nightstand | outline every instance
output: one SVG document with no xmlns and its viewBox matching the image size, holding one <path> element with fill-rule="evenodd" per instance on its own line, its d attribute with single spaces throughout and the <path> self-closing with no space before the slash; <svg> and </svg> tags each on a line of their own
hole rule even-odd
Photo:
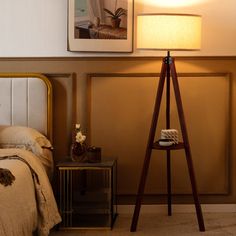
<svg viewBox="0 0 236 236">
<path fill-rule="evenodd" d="M 117 215 L 116 192 L 116 161 L 110 161 L 95 163 L 80 163 L 72 161 L 67 161 L 57 164 L 58 184 L 58 200 L 59 208 L 62 218 L 62 222 L 59 227 L 60 229 L 91 228 L 106 228 L 111 229 L 115 220 Z"/>
</svg>

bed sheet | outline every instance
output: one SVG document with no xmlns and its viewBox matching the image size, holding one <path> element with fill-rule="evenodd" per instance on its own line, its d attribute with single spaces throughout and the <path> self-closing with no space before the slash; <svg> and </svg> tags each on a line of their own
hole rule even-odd
<svg viewBox="0 0 236 236">
<path fill-rule="evenodd" d="M 27 236 L 32 235 L 34 231 L 37 231 L 39 236 L 44 236 L 48 235 L 51 228 L 61 221 L 61 220 L 51 186 L 47 175 L 42 163 L 40 161 L 34 154 L 26 150 L 20 149 L 0 149 L 0 156 L 11 156 L 16 155 L 26 160 L 37 175 L 39 180 L 39 183 L 32 178 L 32 174 L 28 166 L 23 162 L 19 160 L 0 160 L 0 167 L 3 168 L 9 169 L 15 177 L 15 180 L 12 185 L 6 187 L 0 184 L 0 236 Z"/>
</svg>

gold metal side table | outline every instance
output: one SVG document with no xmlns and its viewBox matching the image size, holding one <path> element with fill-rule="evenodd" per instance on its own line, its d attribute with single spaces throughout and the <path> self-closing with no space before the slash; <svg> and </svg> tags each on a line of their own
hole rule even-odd
<svg viewBox="0 0 236 236">
<path fill-rule="evenodd" d="M 115 221 L 117 214 L 116 191 L 116 161 L 109 161 L 97 163 L 80 163 L 71 161 L 67 161 L 57 164 L 58 185 L 58 200 L 59 208 L 62 218 L 62 222 L 59 227 L 61 229 L 97 229 L 95 228 L 111 229 Z"/>
</svg>

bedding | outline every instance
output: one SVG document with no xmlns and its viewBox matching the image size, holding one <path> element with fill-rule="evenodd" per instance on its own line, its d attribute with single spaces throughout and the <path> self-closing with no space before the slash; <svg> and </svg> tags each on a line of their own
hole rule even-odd
<svg viewBox="0 0 236 236">
<path fill-rule="evenodd" d="M 34 153 L 24 149 L 14 148 L 8 148 L 4 149 L 0 149 L 0 156 L 5 160 L 0 160 L 0 167 L 9 170 L 14 175 L 15 179 L 11 185 L 7 186 L 0 184 L 0 236 L 31 236 L 36 230 L 39 236 L 44 236 L 48 235 L 51 228 L 61 221 L 61 220 L 51 186 L 44 167 L 40 159 Z M 0 135 L 1 144 L 7 136 L 4 137 Z M 31 168 L 36 173 L 37 179 L 32 173 Z M 11 137 L 8 141 L 12 138 L 15 142 L 18 137 Z M 8 158 L 9 156 L 18 157 L 14 159 Z M 21 157 L 24 161 L 20 161 Z M 30 169 L 28 165 L 30 165 Z"/>
<path fill-rule="evenodd" d="M 0 120 L 0 160 L 0 178 L 0 236 L 29 236 L 36 233 L 41 236 L 45 236 L 49 234 L 49 230 L 61 220 L 53 194 L 48 176 L 52 176 L 53 165 L 52 150 L 52 146 L 49 141 L 43 134 L 52 139 L 52 86 L 48 78 L 40 74 L 25 74 L 0 74 L 1 91 L 0 96 L 1 104 L 0 109 L 1 113 Z M 29 128 L 24 126 L 29 126 L 36 129 Z"/>
<path fill-rule="evenodd" d="M 40 160 L 44 166 L 46 170 L 49 177 L 50 178 L 52 178 L 53 170 L 54 168 L 53 163 L 52 150 L 52 146 L 49 140 L 42 134 L 33 128 L 21 126 L 12 126 L 0 125 L 0 148 L 18 148 L 28 150 L 34 153 Z"/>
<path fill-rule="evenodd" d="M 4 177 L 1 185 L 0 183 L 0 236 L 27 236 L 31 235 L 36 231 L 40 236 L 44 236 L 48 235 L 51 228 L 61 220 L 53 194 L 49 179 L 52 177 L 53 168 L 52 147 L 51 143 L 46 137 L 36 130 L 32 128 L 20 126 L 6 126 L 0 125 L 0 163 L 1 173 L 6 174 L 12 178 L 12 182 L 9 186 L 4 186 Z M 9 183 L 9 179 L 5 182 Z"/>
</svg>

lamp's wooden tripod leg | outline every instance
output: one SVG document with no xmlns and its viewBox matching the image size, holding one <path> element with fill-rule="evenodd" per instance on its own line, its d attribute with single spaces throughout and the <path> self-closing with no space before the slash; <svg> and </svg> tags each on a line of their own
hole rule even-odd
<svg viewBox="0 0 236 236">
<path fill-rule="evenodd" d="M 170 150 L 168 150 L 166 151 L 167 163 L 166 161 L 167 165 L 167 195 L 168 211 L 168 216 L 171 216 L 172 214 L 172 206 L 171 191 L 171 157 Z"/>
<path fill-rule="evenodd" d="M 170 53 L 168 50 L 168 54 L 165 60 L 166 60 L 165 62 L 167 67 L 166 78 L 166 129 L 170 129 L 170 64 L 171 60 Z M 170 150 L 167 150 L 166 153 L 167 174 L 167 195 L 168 211 L 168 215 L 171 216 L 172 214 L 172 208 L 171 189 L 171 154 Z"/>
<path fill-rule="evenodd" d="M 139 216 L 142 200 L 145 187 L 146 180 L 148 172 L 150 161 L 152 149 L 153 144 L 156 130 L 157 122 L 159 114 L 160 107 L 163 90 L 165 80 L 166 72 L 166 64 L 163 60 L 162 67 L 160 77 L 160 79 L 158 87 L 154 109 L 150 131 L 146 151 L 143 167 L 141 176 L 139 184 L 138 192 L 136 197 L 136 201 L 135 208 L 132 220 L 132 222 L 130 230 L 132 232 L 136 231 Z"/>
<path fill-rule="evenodd" d="M 197 189 L 194 171 L 191 152 L 188 138 L 186 125 L 184 115 L 182 103 L 179 86 L 177 78 L 177 75 L 174 62 L 174 58 L 173 61 L 170 65 L 170 67 L 172 78 L 175 95 L 178 112 L 181 129 L 182 133 L 185 150 L 186 158 L 189 172 L 192 189 L 193 196 L 198 220 L 199 228 L 200 231 L 205 231 L 205 229 L 203 217 L 200 203 L 199 202 Z"/>
</svg>

